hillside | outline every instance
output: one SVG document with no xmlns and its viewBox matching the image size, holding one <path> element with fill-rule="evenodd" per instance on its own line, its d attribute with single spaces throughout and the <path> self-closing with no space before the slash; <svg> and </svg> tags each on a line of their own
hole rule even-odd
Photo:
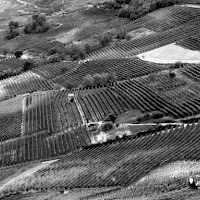
<svg viewBox="0 0 200 200">
<path fill-rule="evenodd" d="M 200 1 L 174 0 L 115 0 L 111 1 L 99 0 L 92 1 L 72 0 L 38 0 L 34 1 L 26 0 L 0 0 L 0 200 L 62 200 L 66 199 L 73 200 L 112 200 L 116 199 L 157 200 L 196 200 L 200 198 L 200 191 L 189 185 L 189 176 L 195 172 L 200 172 L 200 151 L 199 147 L 200 113 L 200 38 Z"/>
</svg>

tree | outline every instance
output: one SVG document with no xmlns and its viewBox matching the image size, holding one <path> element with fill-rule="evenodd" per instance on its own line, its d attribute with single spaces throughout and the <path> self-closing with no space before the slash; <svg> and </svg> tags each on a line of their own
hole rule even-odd
<svg viewBox="0 0 200 200">
<path fill-rule="evenodd" d="M 26 34 L 30 34 L 31 33 L 33 28 L 31 24 L 27 24 L 24 29 L 24 33 Z"/>
<path fill-rule="evenodd" d="M 64 85 L 64 87 L 68 89 L 72 89 L 74 86 L 72 82 L 68 81 L 66 81 Z"/>
<path fill-rule="evenodd" d="M 14 54 L 16 58 L 20 58 L 23 54 L 23 52 L 21 51 L 16 51 Z"/>
<path fill-rule="evenodd" d="M 9 24 L 9 28 L 11 29 L 15 29 L 19 27 L 19 23 L 17 22 L 11 21 Z"/>
<path fill-rule="evenodd" d="M 46 22 L 47 20 L 45 15 L 42 15 L 34 14 L 30 20 L 29 24 L 26 25 L 24 29 L 24 33 L 26 34 L 35 33 L 47 32 L 49 30 L 49 26 Z"/>
<path fill-rule="evenodd" d="M 92 75 L 90 74 L 87 75 L 83 78 L 82 85 L 86 87 L 91 86 L 94 84 Z"/>
<path fill-rule="evenodd" d="M 94 74 L 93 77 L 93 84 L 97 86 L 101 84 L 101 75 L 99 74 Z"/>
<path fill-rule="evenodd" d="M 174 69 L 179 68 L 180 68 L 184 67 L 183 63 L 178 61 L 179 62 L 174 63 Z"/>
<path fill-rule="evenodd" d="M 176 77 L 176 74 L 174 72 L 170 70 L 169 73 L 169 77 L 172 78 Z"/>
<path fill-rule="evenodd" d="M 101 127 L 103 132 L 105 132 L 112 129 L 113 127 L 113 123 L 110 121 L 106 121 L 108 122 L 103 123 Z"/>
</svg>

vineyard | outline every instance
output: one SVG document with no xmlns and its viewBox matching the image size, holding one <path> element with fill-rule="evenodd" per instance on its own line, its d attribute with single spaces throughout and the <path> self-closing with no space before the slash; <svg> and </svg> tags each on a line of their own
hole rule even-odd
<svg viewBox="0 0 200 200">
<path fill-rule="evenodd" d="M 98 146 L 94 148 L 83 149 L 82 151 L 71 154 L 50 165 L 50 166 L 39 171 L 32 176 L 19 181 L 8 188 L 5 188 L 5 192 L 13 192 L 19 190 L 42 190 L 40 189 L 48 190 L 48 188 L 57 188 L 57 190 L 64 188 L 88 188 L 95 187 L 99 188 L 110 187 L 128 186 L 133 182 L 138 180 L 150 171 L 156 168 L 172 162 L 184 160 L 199 160 L 199 123 L 195 124 L 189 124 L 185 127 L 182 126 L 168 129 L 149 134 L 148 136 L 137 138 L 128 137 L 115 142 L 111 144 L 106 144 Z M 177 190 L 179 188 L 186 187 L 186 183 L 185 179 L 175 182 Z M 138 194 L 137 188 L 130 190 L 129 195 L 137 196 Z M 173 180 L 167 188 L 164 189 L 170 191 L 170 185 L 173 185 Z"/>
<path fill-rule="evenodd" d="M 70 81 L 74 86 L 78 86 L 86 75 L 89 74 L 94 75 L 92 74 L 98 73 L 100 74 L 108 72 L 113 72 L 117 74 L 118 80 L 122 80 L 131 78 L 135 78 L 141 76 L 147 75 L 151 73 L 160 71 L 168 68 L 168 65 L 156 64 L 148 62 L 133 58 L 127 59 L 129 58 L 124 58 L 120 59 L 111 59 L 99 60 L 89 61 L 85 63 L 79 65 L 75 70 L 71 70 L 62 75 L 57 77 L 53 79 L 53 82 L 64 86 L 66 81 Z"/>
<path fill-rule="evenodd" d="M 137 55 L 171 44 L 187 50 L 191 53 L 199 52 L 200 8 L 183 5 L 176 5 L 158 9 L 134 20 L 127 18 L 118 17 L 118 10 L 104 8 L 103 3 L 91 8 L 84 8 L 66 12 L 62 11 L 48 16 L 48 20 L 60 24 L 45 33 L 22 35 L 10 40 L 1 41 L 0 50 L 22 51 L 32 56 L 32 61 L 36 63 L 33 68 L 24 70 L 26 62 L 24 58 L 17 58 L 14 54 L 10 57 L 1 55 L 0 62 L 0 71 L 2 75 L 0 82 L 0 199 L 5 200 L 22 199 L 26 200 L 65 199 L 87 200 L 92 199 L 104 200 L 125 199 L 149 200 L 184 199 L 195 200 L 191 197 L 199 199 L 200 191 L 188 188 L 188 177 L 190 172 L 199 171 L 200 151 L 200 85 L 200 65 L 198 61 L 185 63 L 177 62 L 161 63 L 161 57 L 158 63 L 147 61 L 145 55 Z M 107 31 L 118 31 L 119 29 L 130 35 L 130 39 L 120 39 L 116 37 L 114 41 L 96 48 L 90 51 L 84 50 L 89 46 L 83 45 L 79 50 L 76 44 L 82 45 L 90 39 Z M 72 57 L 85 52 L 86 56 L 82 60 L 70 61 Z M 63 53 L 63 60 L 49 59 L 61 55 Z M 63 36 L 67 42 L 60 42 Z M 105 76 L 110 74 L 110 79 Z"/>
<path fill-rule="evenodd" d="M 118 44 L 103 48 L 102 50 L 96 51 L 92 53 L 88 54 L 86 60 L 105 59 L 122 58 L 127 57 L 131 57 L 135 55 L 155 49 L 184 39 L 192 35 L 198 35 L 198 30 L 199 18 L 197 17 L 198 18 L 192 20 L 189 22 L 182 25 L 177 28 L 173 28 L 165 31 L 156 33 L 140 38 L 138 38 Z"/>
</svg>

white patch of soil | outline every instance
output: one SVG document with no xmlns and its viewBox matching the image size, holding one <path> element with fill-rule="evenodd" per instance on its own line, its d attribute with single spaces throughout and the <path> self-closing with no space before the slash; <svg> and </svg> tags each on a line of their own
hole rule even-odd
<svg viewBox="0 0 200 200">
<path fill-rule="evenodd" d="M 141 29 L 134 30 L 127 33 L 127 36 L 128 34 L 131 38 L 131 40 L 134 39 L 149 35 L 154 34 L 152 33 L 156 33 L 154 31 L 144 28 L 139 28 Z"/>
<path fill-rule="evenodd" d="M 200 51 L 195 51 L 187 49 L 184 48 L 179 46 L 174 43 L 175 44 L 170 44 L 156 49 L 151 51 L 146 52 L 138 55 L 139 58 L 143 60 L 158 63 L 174 63 L 179 61 L 185 63 L 200 63 Z"/>
<path fill-rule="evenodd" d="M 72 30 L 65 33 L 62 33 L 56 36 L 56 40 L 62 43 L 68 43 L 74 40 L 76 35 L 76 33 L 80 30 L 77 28 L 76 28 L 72 29 Z"/>
<path fill-rule="evenodd" d="M 200 8 L 200 5 L 192 4 L 184 4 L 186 5 L 182 5 L 180 6 L 184 6 L 196 8 Z"/>
</svg>

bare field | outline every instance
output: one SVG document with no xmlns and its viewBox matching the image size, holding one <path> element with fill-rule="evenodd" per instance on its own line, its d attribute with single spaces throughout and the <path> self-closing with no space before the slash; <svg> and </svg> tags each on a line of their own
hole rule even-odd
<svg viewBox="0 0 200 200">
<path fill-rule="evenodd" d="M 141 59 L 147 61 L 158 63 L 174 63 L 178 61 L 186 63 L 200 63 L 200 52 L 198 51 L 194 51 L 187 49 L 186 49 L 175 44 L 170 44 L 154 50 L 140 54 L 137 56 Z"/>
<path fill-rule="evenodd" d="M 137 29 L 129 32 L 127 34 L 131 36 L 131 40 L 142 37 L 155 33 L 154 31 L 144 28 L 139 28 L 141 29 Z"/>
</svg>

